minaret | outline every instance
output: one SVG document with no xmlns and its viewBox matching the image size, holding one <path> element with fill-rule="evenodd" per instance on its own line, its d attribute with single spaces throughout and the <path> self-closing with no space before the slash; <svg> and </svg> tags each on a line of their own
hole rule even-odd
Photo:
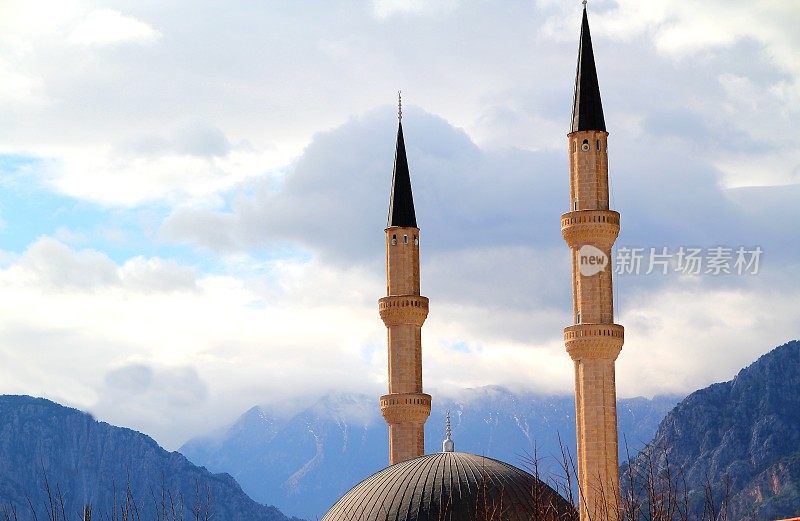
<svg viewBox="0 0 800 521">
<path fill-rule="evenodd" d="M 624 328 L 614 323 L 612 288 L 611 249 L 619 233 L 619 213 L 609 209 L 607 137 L 586 10 L 584 3 L 571 131 L 568 135 L 570 166 L 570 211 L 561 216 L 562 234 L 572 252 L 573 308 L 573 324 L 564 330 L 566 348 L 574 363 L 575 373 L 578 479 L 580 487 L 581 521 L 619 519 L 619 499 L 618 447 L 615 380 L 615 361 L 623 346 Z"/>
<path fill-rule="evenodd" d="M 409 171 L 404 143 L 401 118 L 402 114 L 399 109 L 399 122 L 387 227 L 385 231 L 387 283 L 387 296 L 379 300 L 380 315 L 388 330 L 388 394 L 380 398 L 381 411 L 388 425 L 389 433 L 389 463 L 393 464 L 424 455 L 424 424 L 431 411 L 431 396 L 422 392 L 421 328 L 428 314 L 428 299 L 420 295 L 419 229 L 416 222 Z"/>
</svg>

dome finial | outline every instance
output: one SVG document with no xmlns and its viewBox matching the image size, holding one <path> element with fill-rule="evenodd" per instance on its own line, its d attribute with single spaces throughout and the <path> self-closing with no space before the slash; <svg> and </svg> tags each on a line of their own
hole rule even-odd
<svg viewBox="0 0 800 521">
<path fill-rule="evenodd" d="M 443 443 L 443 452 L 454 452 L 454 443 L 451 437 L 451 425 L 450 412 L 448 409 L 446 412 L 446 426 L 445 424 L 446 437 Z"/>
<path fill-rule="evenodd" d="M 402 101 L 401 92 L 402 91 L 398 90 L 398 121 L 402 122 Z"/>
</svg>

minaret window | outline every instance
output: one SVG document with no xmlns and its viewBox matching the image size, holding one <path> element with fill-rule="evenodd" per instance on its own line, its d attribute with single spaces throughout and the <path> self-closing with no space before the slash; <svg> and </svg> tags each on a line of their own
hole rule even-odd
<svg viewBox="0 0 800 521">
<path fill-rule="evenodd" d="M 578 209 L 578 199 L 576 198 L 573 202 L 573 211 L 577 211 Z"/>
<path fill-rule="evenodd" d="M 589 139 L 584 139 L 581 147 L 584 152 L 588 152 L 590 150 L 590 146 L 588 140 Z"/>
<path fill-rule="evenodd" d="M 397 245 L 397 239 L 396 235 L 392 235 L 391 245 Z"/>
<path fill-rule="evenodd" d="M 578 312 L 576 314 L 576 324 L 580 324 L 581 322 L 581 314 L 582 313 Z"/>
<path fill-rule="evenodd" d="M 599 139 L 598 141 L 597 139 L 596 144 L 597 151 L 600 151 L 601 149 L 601 143 Z"/>
<path fill-rule="evenodd" d="M 408 244 L 408 235 L 403 235 L 403 242 L 404 244 Z"/>
<path fill-rule="evenodd" d="M 419 241 L 418 236 L 415 235 L 414 238 L 414 245 L 417 246 L 419 245 Z"/>
</svg>

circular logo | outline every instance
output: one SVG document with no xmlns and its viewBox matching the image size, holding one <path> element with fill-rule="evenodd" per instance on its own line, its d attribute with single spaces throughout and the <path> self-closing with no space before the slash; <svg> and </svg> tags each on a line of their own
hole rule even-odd
<svg viewBox="0 0 800 521">
<path fill-rule="evenodd" d="M 600 249 L 592 245 L 583 245 L 578 251 L 578 256 L 579 270 L 582 276 L 588 277 L 593 276 L 605 270 L 609 260 L 607 255 Z"/>
</svg>

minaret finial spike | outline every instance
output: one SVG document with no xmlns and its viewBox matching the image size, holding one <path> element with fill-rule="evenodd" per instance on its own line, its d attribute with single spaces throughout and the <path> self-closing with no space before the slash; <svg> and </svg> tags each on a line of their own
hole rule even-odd
<svg viewBox="0 0 800 521">
<path fill-rule="evenodd" d="M 446 422 L 445 428 L 446 436 L 443 442 L 443 452 L 454 452 L 454 443 L 451 437 L 451 425 L 450 412 L 448 409 L 446 412 Z"/>
<path fill-rule="evenodd" d="M 585 10 L 587 4 L 587 0 L 583 0 L 582 3 L 584 7 Z"/>
<path fill-rule="evenodd" d="M 402 119 L 402 101 L 401 92 L 402 91 L 398 90 L 398 119 L 401 123 Z"/>
</svg>

